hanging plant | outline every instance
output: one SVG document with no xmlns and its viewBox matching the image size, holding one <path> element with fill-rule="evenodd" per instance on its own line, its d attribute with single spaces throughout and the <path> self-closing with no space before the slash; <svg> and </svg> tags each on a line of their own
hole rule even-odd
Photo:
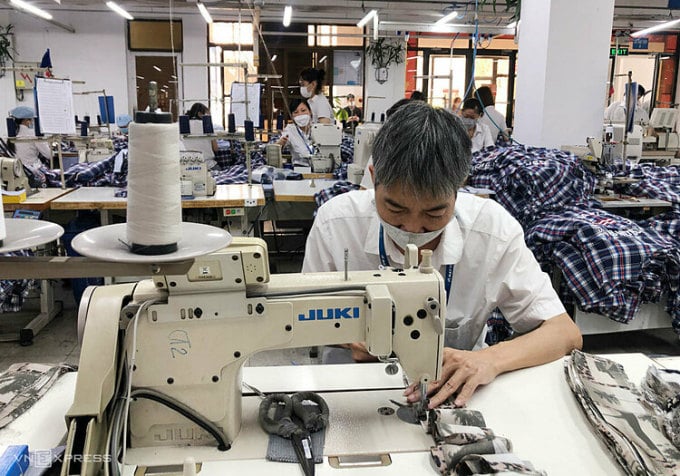
<svg viewBox="0 0 680 476">
<path fill-rule="evenodd" d="M 15 49 L 12 44 L 13 34 L 13 25 L 11 23 L 5 27 L 0 26 L 0 68 L 4 68 L 8 62 L 14 60 Z M 0 77 L 5 75 L 5 69 L 0 69 Z"/>
<path fill-rule="evenodd" d="M 390 40 L 383 37 L 369 43 L 366 49 L 366 54 L 370 59 L 372 64 L 376 69 L 376 80 L 382 84 L 387 80 L 388 74 L 388 68 L 392 63 L 399 64 L 404 61 L 404 54 L 405 48 L 403 42 Z"/>
</svg>

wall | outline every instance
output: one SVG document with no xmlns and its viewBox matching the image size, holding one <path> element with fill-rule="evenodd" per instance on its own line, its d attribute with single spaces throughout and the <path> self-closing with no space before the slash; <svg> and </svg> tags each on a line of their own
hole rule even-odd
<svg viewBox="0 0 680 476">
<path fill-rule="evenodd" d="M 613 16 L 614 0 L 524 0 L 522 4 L 518 62 L 515 122 L 515 137 L 519 142 L 535 146 L 559 147 L 560 145 L 585 144 L 587 136 L 601 136 L 604 108 L 603 100 L 607 79 L 609 44 Z"/>
<path fill-rule="evenodd" d="M 130 96 L 128 85 L 132 80 L 130 91 L 134 91 L 134 72 L 129 70 L 128 62 L 131 55 L 127 50 L 126 20 L 116 15 L 106 12 L 96 12 L 70 13 L 67 22 L 76 30 L 74 34 L 31 16 L 9 11 L 0 17 L 1 24 L 12 23 L 15 27 L 15 43 L 17 51 L 16 61 L 39 62 L 46 49 L 50 48 L 54 76 L 67 77 L 73 80 L 85 81 L 85 84 L 73 84 L 74 91 L 106 90 L 107 95 L 113 95 L 116 114 L 131 113 L 135 98 Z M 184 52 L 178 60 L 189 63 L 207 62 L 206 24 L 199 15 L 183 15 L 184 41 Z M 178 91 L 186 97 L 208 97 L 207 68 L 187 68 Z M 27 94 L 22 103 L 16 100 L 13 84 L 13 74 L 9 71 L 5 78 L 0 78 L 0 111 L 5 113 L 16 105 L 28 105 L 33 107 L 33 97 Z M 76 95 L 73 100 L 76 113 L 81 116 L 87 113 L 94 117 L 98 112 L 97 95 L 81 96 Z M 0 120 L 0 135 L 6 136 L 6 125 Z"/>
<path fill-rule="evenodd" d="M 364 117 L 365 121 L 370 121 L 372 112 L 375 112 L 375 122 L 380 121 L 380 116 L 398 100 L 404 98 L 406 66 L 406 60 L 399 64 L 390 64 L 389 69 L 388 79 L 385 83 L 381 84 L 375 79 L 375 69 L 367 57 L 364 70 L 365 84 Z M 406 45 L 404 40 L 404 59 L 405 60 Z M 370 96 L 377 96 L 383 98 L 375 98 Z"/>
</svg>

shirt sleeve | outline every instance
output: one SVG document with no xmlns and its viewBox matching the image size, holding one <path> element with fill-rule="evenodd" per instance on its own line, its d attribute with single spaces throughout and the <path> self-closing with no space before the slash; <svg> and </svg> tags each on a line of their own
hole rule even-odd
<svg viewBox="0 0 680 476">
<path fill-rule="evenodd" d="M 327 118 L 334 122 L 335 119 L 332 108 L 328 100 L 325 96 L 320 94 L 320 99 L 318 103 L 319 105 L 318 112 L 318 116 L 317 120 L 323 118 Z"/>
<path fill-rule="evenodd" d="M 566 312 L 547 274 L 543 272 L 530 249 L 526 246 L 520 225 L 516 224 L 518 230 L 508 243 L 499 260 L 498 267 L 498 274 L 503 277 L 499 281 L 498 288 L 495 292 L 497 298 L 496 302 L 505 317 L 515 330 L 522 333 L 533 330 L 546 320 Z"/>
<path fill-rule="evenodd" d="M 331 234 L 326 225 L 324 207 L 322 206 L 318 211 L 312 227 L 307 238 L 304 259 L 302 269 L 302 273 L 336 271 L 333 261 L 331 249 L 333 245 L 331 242 Z"/>
</svg>

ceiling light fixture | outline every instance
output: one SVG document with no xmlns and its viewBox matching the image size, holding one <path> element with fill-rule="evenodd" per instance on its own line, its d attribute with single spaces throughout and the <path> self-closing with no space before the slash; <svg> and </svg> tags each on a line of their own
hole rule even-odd
<svg viewBox="0 0 680 476">
<path fill-rule="evenodd" d="M 435 25 L 443 25 L 449 22 L 455 18 L 457 17 L 458 13 L 454 10 L 446 15 L 435 22 Z"/>
<path fill-rule="evenodd" d="M 155 65 L 153 65 L 153 67 L 156 71 L 161 72 L 162 70 L 162 69 Z"/>
<path fill-rule="evenodd" d="M 284 27 L 288 27 L 290 25 L 292 14 L 292 7 L 288 5 L 284 8 L 283 18 L 282 22 Z"/>
<path fill-rule="evenodd" d="M 10 0 L 11 4 L 27 12 L 37 16 L 46 20 L 52 20 L 53 16 L 49 13 L 26 2 L 22 0 Z"/>
<path fill-rule="evenodd" d="M 357 27 L 362 28 L 373 18 L 377 15 L 377 10 L 371 10 L 357 23 Z"/>
<path fill-rule="evenodd" d="M 676 24 L 680 23 L 680 19 L 675 19 L 677 20 L 672 20 L 667 22 L 635 32 L 630 35 L 633 37 L 637 37 L 646 35 L 650 33 L 669 28 L 676 25 Z"/>
<path fill-rule="evenodd" d="M 327 60 L 327 56 L 325 55 L 319 60 L 319 64 L 320 64 L 326 61 Z"/>
<path fill-rule="evenodd" d="M 377 12 L 376 14 L 373 18 L 373 40 L 376 41 L 378 40 L 379 19 Z"/>
<path fill-rule="evenodd" d="M 277 58 L 277 54 L 275 54 L 271 57 L 271 61 L 274 62 Z"/>
<path fill-rule="evenodd" d="M 200 2 L 197 2 L 197 6 L 206 23 L 210 24 L 214 22 L 210 14 L 204 4 Z"/>
<path fill-rule="evenodd" d="M 107 7 L 118 14 L 124 18 L 128 20 L 134 20 L 134 17 L 124 9 L 121 7 L 116 3 L 112 1 L 109 1 L 105 3 Z"/>
</svg>

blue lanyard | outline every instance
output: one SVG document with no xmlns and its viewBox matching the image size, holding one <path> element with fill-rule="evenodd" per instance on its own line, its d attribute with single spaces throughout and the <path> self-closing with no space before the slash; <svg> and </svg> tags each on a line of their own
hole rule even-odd
<svg viewBox="0 0 680 476">
<path fill-rule="evenodd" d="M 304 135 L 302 133 L 299 127 L 296 124 L 296 129 L 298 133 L 303 140 L 304 143 L 311 155 L 315 154 L 314 153 L 314 151 L 312 147 L 308 142 Z"/>
<path fill-rule="evenodd" d="M 390 263 L 386 253 L 384 237 L 384 232 L 382 224 L 380 225 L 379 248 L 380 260 L 382 267 L 389 267 Z M 448 264 L 445 268 L 445 287 L 447 298 L 447 306 L 449 300 L 454 268 L 454 264 Z"/>
</svg>

